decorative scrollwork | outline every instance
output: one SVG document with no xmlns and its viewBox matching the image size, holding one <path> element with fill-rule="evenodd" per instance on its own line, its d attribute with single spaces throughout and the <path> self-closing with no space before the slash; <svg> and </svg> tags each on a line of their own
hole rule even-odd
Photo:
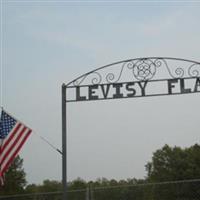
<svg viewBox="0 0 200 200">
<path fill-rule="evenodd" d="M 89 73 L 76 80 L 72 82 L 74 86 L 78 86 L 82 84 L 84 81 L 85 80 L 89 77 L 91 77 L 90 79 L 92 84 L 94 85 L 96 84 L 100 84 L 102 81 L 102 76 L 99 72 L 95 72 L 95 71 L 91 73 Z"/>
<path fill-rule="evenodd" d="M 132 69 L 134 77 L 138 80 L 144 81 L 145 80 L 149 80 L 153 78 L 156 72 L 156 68 L 160 66 L 158 65 L 157 67 L 156 63 L 158 62 L 155 62 L 150 59 L 141 59 L 143 60 L 139 60 L 136 62 L 132 61 L 127 64 L 127 67 L 130 69 Z"/>
<path fill-rule="evenodd" d="M 108 83 L 112 83 L 114 81 L 115 77 L 114 73 L 110 73 L 106 75 L 106 79 Z"/>
<path fill-rule="evenodd" d="M 132 77 L 130 81 L 147 81 L 152 79 L 156 79 L 156 76 L 158 72 L 158 69 L 165 69 L 165 77 L 168 76 L 167 78 L 174 78 L 193 77 L 200 76 L 200 63 L 192 61 L 181 59 L 171 58 L 153 57 L 151 58 L 144 58 L 134 59 L 123 61 L 105 66 L 99 68 L 83 75 L 69 83 L 73 85 L 73 86 L 77 86 L 85 84 L 97 84 L 116 83 L 122 81 L 122 75 L 130 71 L 132 72 Z M 108 72 L 104 71 L 107 69 L 114 71 Z"/>
<path fill-rule="evenodd" d="M 100 84 L 102 80 L 102 78 L 101 74 L 97 72 L 93 72 L 94 75 L 95 73 L 96 77 L 93 77 L 92 80 L 92 84 Z"/>
<path fill-rule="evenodd" d="M 109 83 L 115 83 L 119 81 L 121 77 L 125 67 L 125 63 L 123 63 L 123 64 L 120 71 L 119 75 L 117 76 L 113 73 L 108 73 L 106 76 L 106 81 Z"/>
<path fill-rule="evenodd" d="M 194 77 L 199 76 L 200 74 L 200 64 L 195 64 L 197 63 L 193 64 L 189 67 L 188 72 L 189 76 Z"/>
<path fill-rule="evenodd" d="M 87 75 L 86 75 L 82 77 L 73 81 L 72 84 L 74 86 L 78 86 L 82 84 L 85 79 L 86 79 Z"/>
<path fill-rule="evenodd" d="M 165 66 L 168 71 L 168 72 L 172 79 L 173 78 L 182 78 L 184 76 L 185 72 L 183 68 L 179 67 L 175 67 L 175 72 L 174 70 L 175 74 L 176 75 L 173 75 L 172 71 L 169 66 L 166 60 L 167 59 L 161 59 L 163 62 Z"/>
</svg>

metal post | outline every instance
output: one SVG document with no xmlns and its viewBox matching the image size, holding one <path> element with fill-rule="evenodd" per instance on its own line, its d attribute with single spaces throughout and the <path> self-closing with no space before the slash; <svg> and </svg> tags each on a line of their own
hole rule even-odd
<svg viewBox="0 0 200 200">
<path fill-rule="evenodd" d="M 62 86 L 62 177 L 63 193 L 63 200 L 67 200 L 67 137 L 66 120 L 66 86 L 64 83 Z"/>
</svg>

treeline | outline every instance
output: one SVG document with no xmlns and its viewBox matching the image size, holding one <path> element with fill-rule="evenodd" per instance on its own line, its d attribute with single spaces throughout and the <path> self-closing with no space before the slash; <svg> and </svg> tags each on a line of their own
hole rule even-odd
<svg viewBox="0 0 200 200">
<path fill-rule="evenodd" d="M 80 178 L 78 178 L 68 183 L 68 189 L 69 191 L 73 191 L 80 190 L 78 191 L 86 190 L 89 188 L 93 189 L 98 188 L 109 188 L 115 186 L 129 186 L 135 184 L 144 183 L 147 181 L 140 179 L 142 180 L 140 180 L 133 178 L 134 179 L 120 180 L 118 181 L 114 179 L 109 180 L 105 178 L 98 178 L 97 180 L 93 181 L 88 181 L 88 182 Z M 50 192 L 62 191 L 62 186 L 61 182 L 52 180 L 44 180 L 42 184 L 40 185 L 32 184 L 27 186 L 25 190 L 28 193 L 37 193 Z"/>
<path fill-rule="evenodd" d="M 95 200 L 101 200 L 111 199 L 115 200 L 122 199 L 140 199 L 177 199 L 175 198 L 190 199 L 200 196 L 200 178 L 200 145 L 196 144 L 188 148 L 172 147 L 166 145 L 154 152 L 151 161 L 148 162 L 145 167 L 147 173 L 144 179 L 139 179 L 132 178 L 125 180 L 117 180 L 113 179 L 109 180 L 105 178 L 100 178 L 94 181 L 90 181 L 88 182 L 80 178 L 68 183 L 68 188 L 70 199 L 84 199 L 88 196 L 90 197 L 95 196 Z M 60 181 L 48 180 L 44 180 L 42 184 L 28 184 L 27 186 L 25 173 L 23 169 L 23 160 L 18 156 L 15 161 L 7 173 L 5 179 L 6 180 L 5 185 L 1 188 L 0 195 L 15 194 L 40 193 L 49 192 L 62 192 L 62 185 Z M 187 180 L 196 179 L 192 182 Z M 79 190 L 75 194 L 74 190 Z M 181 181 L 176 183 L 172 181 Z"/>
</svg>

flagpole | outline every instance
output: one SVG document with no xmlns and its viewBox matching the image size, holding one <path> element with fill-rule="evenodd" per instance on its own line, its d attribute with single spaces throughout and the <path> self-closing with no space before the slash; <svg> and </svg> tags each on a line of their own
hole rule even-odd
<svg viewBox="0 0 200 200">
<path fill-rule="evenodd" d="M 67 200 L 67 136 L 66 119 L 66 90 L 67 88 L 65 84 L 62 84 L 62 177 L 63 193 L 63 200 Z"/>
</svg>

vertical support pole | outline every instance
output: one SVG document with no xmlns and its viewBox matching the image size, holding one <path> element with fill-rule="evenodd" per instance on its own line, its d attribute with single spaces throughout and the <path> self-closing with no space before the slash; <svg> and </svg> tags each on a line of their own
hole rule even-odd
<svg viewBox="0 0 200 200">
<path fill-rule="evenodd" d="M 65 84 L 63 84 L 62 87 L 62 177 L 63 193 L 63 200 L 67 200 L 67 136 L 66 119 L 66 90 L 67 88 Z"/>
</svg>

